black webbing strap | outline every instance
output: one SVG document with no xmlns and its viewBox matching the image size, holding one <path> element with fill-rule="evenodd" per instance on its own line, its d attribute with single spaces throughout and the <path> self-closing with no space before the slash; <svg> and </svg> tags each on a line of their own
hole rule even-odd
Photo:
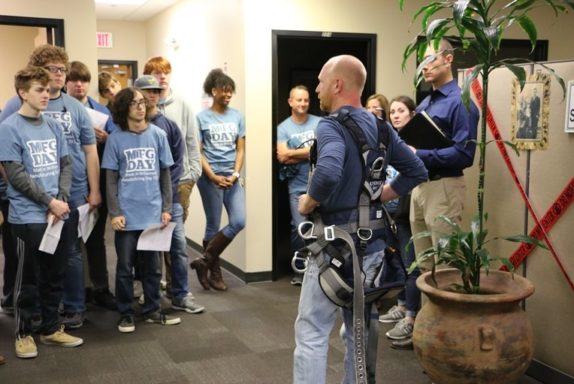
<svg viewBox="0 0 574 384">
<path fill-rule="evenodd" d="M 354 242 L 350 234 L 336 226 L 327 227 L 327 231 L 332 231 L 333 236 L 328 238 L 331 241 L 337 239 L 345 241 L 348 245 L 351 252 L 353 267 L 353 324 L 353 336 L 355 352 L 354 357 L 355 375 L 357 384 L 367 384 L 366 355 L 365 337 L 366 327 L 364 305 L 364 295 L 362 273 L 359 258 L 355 248 Z"/>
</svg>

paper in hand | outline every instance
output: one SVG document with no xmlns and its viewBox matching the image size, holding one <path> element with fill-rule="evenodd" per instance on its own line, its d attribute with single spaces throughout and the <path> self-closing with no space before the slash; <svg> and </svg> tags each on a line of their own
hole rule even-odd
<svg viewBox="0 0 574 384">
<path fill-rule="evenodd" d="M 84 243 L 87 242 L 88 239 L 99 217 L 99 209 L 94 209 L 91 213 L 89 210 L 90 206 L 86 203 L 78 207 L 79 216 L 78 229 L 78 237 L 81 237 Z"/>
<path fill-rule="evenodd" d="M 172 234 L 177 223 L 170 222 L 163 229 L 161 228 L 163 224 L 155 224 L 150 226 L 143 231 L 139 237 L 137 247 L 137 251 L 159 251 L 168 252 L 171 246 Z"/>
<path fill-rule="evenodd" d="M 105 125 L 109 117 L 107 114 L 98 111 L 91 108 L 86 107 L 86 109 L 90 118 L 92 122 L 93 127 L 99 129 L 104 130 Z"/>
<path fill-rule="evenodd" d="M 48 224 L 44 233 L 43 237 L 39 246 L 39 250 L 46 253 L 50 254 L 54 254 L 57 248 L 58 244 L 60 240 L 61 232 L 64 224 L 64 220 L 58 220 L 55 224 L 53 223 L 54 219 L 54 215 L 49 215 Z"/>
</svg>

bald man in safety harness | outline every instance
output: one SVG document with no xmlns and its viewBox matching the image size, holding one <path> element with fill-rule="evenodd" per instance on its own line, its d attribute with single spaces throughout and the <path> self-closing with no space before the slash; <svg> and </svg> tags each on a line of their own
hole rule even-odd
<svg viewBox="0 0 574 384">
<path fill-rule="evenodd" d="M 325 384 L 329 336 L 341 306 L 346 330 L 344 338 L 346 347 L 344 383 L 361 383 L 374 382 L 374 372 L 367 373 L 368 358 L 365 346 L 367 329 L 365 320 L 370 304 L 365 305 L 364 289 L 371 288 L 384 257 L 386 220 L 381 203 L 405 194 L 428 177 L 422 163 L 386 123 L 377 123 L 375 116 L 362 108 L 360 99 L 366 79 L 366 71 L 362 63 L 353 56 L 344 55 L 330 58 L 321 70 L 317 90 L 321 108 L 332 115 L 321 120 L 317 128 L 317 159 L 308 188 L 308 193 L 301 196 L 299 203 L 299 212 L 312 218 L 312 222 L 301 226 L 300 233 L 307 238 L 307 247 L 303 250 L 308 258 L 308 265 L 303 282 L 299 306 L 299 313 L 295 324 L 294 383 Z M 401 174 L 389 184 L 383 185 L 384 178 L 365 184 L 367 168 L 373 174 L 383 173 L 387 164 L 391 164 Z M 371 190 L 367 193 L 362 193 L 364 187 Z"/>
</svg>

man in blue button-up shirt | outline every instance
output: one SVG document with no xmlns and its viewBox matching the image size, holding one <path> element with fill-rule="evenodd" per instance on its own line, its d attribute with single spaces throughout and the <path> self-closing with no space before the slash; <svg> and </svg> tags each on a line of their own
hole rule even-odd
<svg viewBox="0 0 574 384">
<path fill-rule="evenodd" d="M 449 42 L 442 39 L 437 50 L 431 45 L 427 48 L 426 57 L 433 56 L 434 60 L 429 61 L 423 68 L 423 75 L 426 82 L 432 85 L 431 94 L 424 99 L 417 108 L 417 112 L 425 111 L 454 143 L 450 146 L 438 149 L 412 149 L 425 165 L 429 174 L 429 181 L 418 186 L 412 192 L 410 215 L 412 234 L 429 230 L 433 232 L 432 239 L 422 238 L 415 241 L 415 250 L 417 254 L 435 244 L 440 236 L 451 232 L 450 227 L 441 220 L 435 220 L 437 216 L 444 215 L 456 222 L 461 223 L 466 188 L 463 170 L 473 164 L 475 153 L 479 113 L 477 108 L 472 102 L 467 110 L 461 99 L 461 90 L 452 75 L 453 49 Z M 433 260 L 429 260 L 419 266 L 423 271 L 431 268 Z"/>
</svg>

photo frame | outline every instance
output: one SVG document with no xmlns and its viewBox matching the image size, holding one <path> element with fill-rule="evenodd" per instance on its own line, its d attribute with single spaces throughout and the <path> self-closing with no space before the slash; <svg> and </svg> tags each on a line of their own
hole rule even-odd
<svg viewBox="0 0 574 384">
<path fill-rule="evenodd" d="M 567 95 L 565 123 L 565 133 L 574 133 L 574 80 L 570 80 L 567 85 Z"/>
<path fill-rule="evenodd" d="M 511 107 L 512 115 L 512 141 L 519 150 L 543 150 L 548 148 L 550 84 L 550 75 L 537 72 L 528 77 L 523 89 L 521 91 L 519 82 L 515 77 L 513 84 Z"/>
</svg>

